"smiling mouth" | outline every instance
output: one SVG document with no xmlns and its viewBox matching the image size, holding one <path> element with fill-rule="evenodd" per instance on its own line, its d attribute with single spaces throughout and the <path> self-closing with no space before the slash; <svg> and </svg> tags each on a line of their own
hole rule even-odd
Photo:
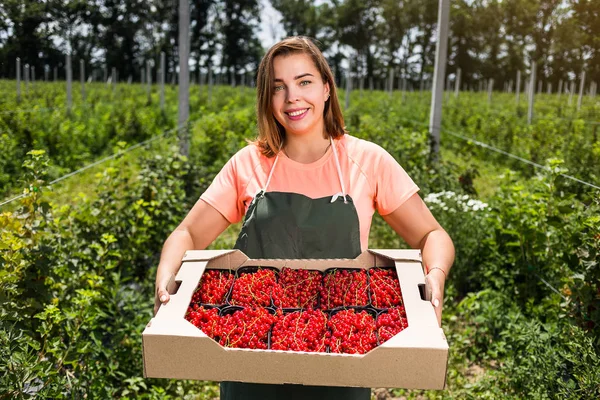
<svg viewBox="0 0 600 400">
<path fill-rule="evenodd" d="M 285 112 L 291 117 L 296 117 L 301 115 L 307 112 L 308 110 L 308 108 L 304 109 L 291 112 Z"/>
</svg>

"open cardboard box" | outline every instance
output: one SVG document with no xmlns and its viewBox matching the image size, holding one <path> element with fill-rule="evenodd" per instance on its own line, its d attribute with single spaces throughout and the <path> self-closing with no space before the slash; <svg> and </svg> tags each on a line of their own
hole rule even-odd
<svg viewBox="0 0 600 400">
<path fill-rule="evenodd" d="M 239 250 L 187 251 L 175 280 L 177 291 L 168 303 L 162 306 L 143 332 L 144 377 L 264 383 L 287 383 L 313 385 L 432 389 L 444 389 L 448 355 L 448 346 L 444 333 L 438 325 L 433 307 L 429 301 L 423 299 L 425 279 L 419 250 L 366 250 L 355 259 L 321 260 L 252 260 Z M 396 267 L 401 287 L 409 327 L 365 355 L 339 354 L 224 348 L 184 318 L 193 294 L 205 269 L 235 269 L 248 265 L 315 269 L 323 271 L 335 267 L 357 268 Z"/>
</svg>

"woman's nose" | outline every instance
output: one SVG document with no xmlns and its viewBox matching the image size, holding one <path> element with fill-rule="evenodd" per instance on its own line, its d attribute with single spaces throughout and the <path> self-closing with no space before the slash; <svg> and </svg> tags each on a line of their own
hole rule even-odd
<svg viewBox="0 0 600 400">
<path fill-rule="evenodd" d="M 286 100 L 288 103 L 292 103 L 298 101 L 299 99 L 299 94 L 296 89 L 288 89 L 286 96 Z"/>
</svg>

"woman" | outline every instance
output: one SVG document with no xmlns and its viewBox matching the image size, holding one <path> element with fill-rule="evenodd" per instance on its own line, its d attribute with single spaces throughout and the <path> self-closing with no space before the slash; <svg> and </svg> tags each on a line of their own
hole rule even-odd
<svg viewBox="0 0 600 400">
<path fill-rule="evenodd" d="M 432 301 L 440 324 L 445 278 L 454 260 L 454 248 L 450 238 L 433 217 L 417 193 L 418 188 L 398 163 L 384 150 L 375 144 L 353 137 L 346 133 L 332 73 L 322 53 L 310 40 L 304 37 L 292 37 L 275 44 L 263 58 L 258 70 L 257 95 L 258 139 L 230 159 L 178 228 L 168 237 L 163 249 L 156 277 L 156 307 L 170 299 L 166 287 L 171 275 L 176 273 L 186 249 L 205 249 L 228 225 L 245 219 L 235 246 L 251 258 L 354 258 L 367 248 L 372 215 L 376 209 L 388 224 L 412 247 L 421 249 L 424 263 L 428 266 L 428 278 L 432 288 Z M 270 385 L 224 382 L 221 386 L 221 399 L 248 398 L 319 398 L 370 399 L 370 390 L 365 388 L 341 388 L 292 385 Z"/>
</svg>

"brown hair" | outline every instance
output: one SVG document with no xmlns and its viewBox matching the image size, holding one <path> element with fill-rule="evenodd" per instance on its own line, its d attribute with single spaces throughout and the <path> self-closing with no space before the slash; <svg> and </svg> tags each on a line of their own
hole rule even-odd
<svg viewBox="0 0 600 400">
<path fill-rule="evenodd" d="M 262 59 L 258 69 L 257 78 L 257 111 L 258 137 L 254 143 L 258 145 L 262 154 L 268 157 L 272 157 L 276 155 L 285 137 L 285 129 L 274 117 L 272 109 L 272 100 L 274 88 L 274 80 L 273 61 L 275 57 L 303 53 L 311 57 L 324 82 L 329 84 L 330 92 L 330 97 L 325 103 L 323 112 L 325 133 L 335 139 L 345 134 L 346 130 L 340 105 L 337 96 L 337 92 L 332 72 L 323 54 L 313 41 L 307 37 L 301 36 L 295 36 L 284 39 L 271 47 Z"/>
</svg>

